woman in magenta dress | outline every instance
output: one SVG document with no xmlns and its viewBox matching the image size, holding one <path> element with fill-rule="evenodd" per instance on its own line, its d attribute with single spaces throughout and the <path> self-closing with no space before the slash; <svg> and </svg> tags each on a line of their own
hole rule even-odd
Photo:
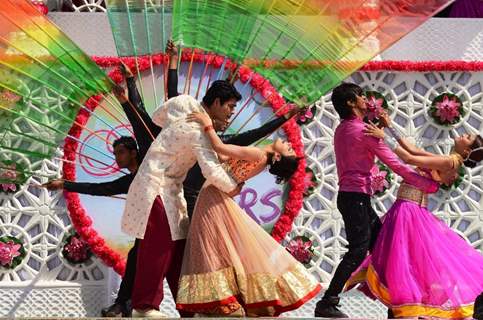
<svg viewBox="0 0 483 320">
<path fill-rule="evenodd" d="M 370 297 L 379 299 L 390 309 L 395 317 L 417 317 L 425 316 L 439 318 L 472 318 L 474 300 L 483 290 L 483 256 L 443 222 L 427 210 L 428 196 L 421 191 L 403 181 L 398 190 L 396 201 L 383 218 L 383 225 L 373 250 L 360 267 L 352 276 L 346 285 L 347 290 L 359 283 L 363 284 L 358 288 Z M 449 184 L 458 174 L 458 170 L 462 164 L 473 168 L 483 157 L 483 138 L 475 135 L 464 135 L 455 139 L 454 151 L 448 156 L 435 155 L 417 148 L 404 139 L 398 138 L 399 145 L 395 151 L 401 159 L 410 164 L 417 166 L 422 174 L 432 177 L 436 182 Z M 368 134 L 378 137 L 384 137 L 384 131 L 374 126 L 368 125 Z"/>
<path fill-rule="evenodd" d="M 252 219 L 226 194 L 210 185 L 205 185 L 199 194 L 187 239 L 176 305 L 178 309 L 205 314 L 239 316 L 273 316 L 299 307 L 312 298 L 320 291 L 320 285 L 317 279 L 310 274 L 303 265 L 294 258 L 261 227 Z M 274 143 L 263 148 L 224 145 L 210 126 L 212 120 L 201 114 L 192 114 L 191 119 L 205 125 L 205 130 L 219 156 L 226 160 L 225 164 L 234 179 L 241 183 L 258 174 L 268 166 L 271 173 L 277 175 L 279 179 L 286 180 L 296 171 L 298 159 L 289 144 L 278 139 Z"/>
</svg>

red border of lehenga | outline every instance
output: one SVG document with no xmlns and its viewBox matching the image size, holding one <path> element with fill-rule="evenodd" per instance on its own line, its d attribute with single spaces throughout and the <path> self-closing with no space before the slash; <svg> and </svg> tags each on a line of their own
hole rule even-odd
<svg viewBox="0 0 483 320">
<path fill-rule="evenodd" d="M 253 309 L 267 307 L 275 307 L 275 312 L 274 316 L 278 316 L 282 313 L 297 309 L 308 301 L 315 297 L 320 291 L 322 288 L 320 284 L 317 284 L 317 286 L 305 296 L 294 303 L 287 306 L 282 306 L 282 300 L 276 300 L 266 301 L 248 304 L 244 304 L 238 297 L 234 295 L 222 300 L 209 302 L 205 303 L 187 304 L 176 304 L 176 309 L 180 310 L 184 310 L 194 312 L 203 312 L 207 309 L 225 305 L 236 302 L 240 303 L 244 309 Z"/>
</svg>

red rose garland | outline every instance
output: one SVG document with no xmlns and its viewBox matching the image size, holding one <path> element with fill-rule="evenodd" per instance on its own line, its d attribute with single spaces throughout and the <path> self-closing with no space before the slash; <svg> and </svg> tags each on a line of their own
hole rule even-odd
<svg viewBox="0 0 483 320">
<path fill-rule="evenodd" d="M 120 254 L 116 252 L 106 245 L 104 240 L 92 227 L 92 221 L 83 207 L 77 193 L 65 191 L 65 197 L 72 224 L 84 241 L 88 243 L 93 252 L 107 265 L 114 268 L 115 271 L 122 275 L 125 269 L 125 263 Z M 84 109 L 80 109 L 75 120 L 76 123 L 72 126 L 69 132 L 69 137 L 65 138 L 64 151 L 64 159 L 70 160 L 63 162 L 63 170 L 64 178 L 68 180 L 75 181 L 76 175 L 75 166 L 71 161 L 75 161 L 76 153 L 79 144 L 77 140 L 70 138 L 70 136 L 78 139 L 82 132 L 82 128 L 87 122 L 90 116 L 89 112 Z M 101 96 L 94 96 L 89 99 L 85 105 L 91 111 L 97 107 L 101 99 Z"/>
<path fill-rule="evenodd" d="M 438 71 L 472 71 L 474 72 L 483 71 L 483 61 L 423 61 L 419 62 L 407 61 L 371 61 L 364 65 L 360 70 L 365 71 L 382 71 L 425 72 L 429 71 L 433 72 Z"/>
<path fill-rule="evenodd" d="M 367 62 L 364 66 L 360 67 L 361 71 L 401 71 L 406 72 L 410 71 L 414 72 L 439 71 L 483 71 L 483 61 L 423 61 L 419 62 L 407 61 L 395 61 L 387 60 L 385 61 L 373 61 Z M 289 69 L 301 67 L 301 61 L 297 60 L 290 60 L 286 59 L 282 61 L 276 60 L 265 60 L 261 61 L 256 59 L 246 59 L 243 63 L 249 66 L 258 66 L 262 65 L 268 68 L 285 68 Z M 307 67 L 318 69 L 322 69 L 333 64 L 333 61 L 322 61 L 310 60 L 302 63 Z M 355 61 L 353 63 L 348 62 L 348 67 L 352 67 L 359 68 L 359 63 Z"/>
<path fill-rule="evenodd" d="M 303 157 L 303 145 L 301 137 L 301 131 L 294 119 L 285 123 L 282 127 L 297 156 L 301 157 L 297 171 L 289 182 L 290 191 L 281 216 L 273 228 L 272 235 L 277 241 L 281 241 L 291 229 L 293 221 L 302 207 L 303 199 L 305 171 L 306 163 Z M 83 207 L 78 194 L 65 191 L 67 206 L 73 225 L 83 240 L 87 242 L 94 253 L 107 265 L 122 275 L 125 269 L 125 262 L 119 254 L 106 245 L 105 241 L 92 227 L 92 221 Z M 284 114 L 288 109 L 284 107 L 286 103 L 284 99 L 267 80 L 247 67 L 241 66 L 239 70 L 239 76 L 242 83 L 250 82 L 253 88 L 265 98 L 275 112 L 281 110 L 280 115 Z M 210 64 L 219 69 L 224 62 L 226 69 L 233 71 L 238 66 L 222 56 L 203 54 L 196 49 L 193 54 L 191 49 L 182 51 L 182 61 L 191 61 L 192 57 L 194 62 L 201 62 Z M 150 68 L 150 57 L 139 57 L 137 61 L 133 58 L 103 57 L 93 57 L 94 61 L 101 67 L 107 68 L 117 66 L 122 61 L 135 71 L 136 62 L 140 71 Z M 63 163 L 64 178 L 75 182 L 76 176 L 74 163 L 79 142 L 69 137 L 65 139 L 64 152 L 64 158 L 68 160 Z M 81 109 L 77 115 L 75 122 L 68 135 L 78 139 L 82 132 L 82 128 L 87 122 L 90 116 L 88 111 Z M 92 111 L 98 106 L 101 100 L 101 96 L 93 96 L 85 104 L 88 109 Z M 168 56 L 161 54 L 150 56 L 154 65 L 167 64 Z M 115 83 L 123 82 L 123 77 L 117 68 L 108 73 Z"/>
</svg>

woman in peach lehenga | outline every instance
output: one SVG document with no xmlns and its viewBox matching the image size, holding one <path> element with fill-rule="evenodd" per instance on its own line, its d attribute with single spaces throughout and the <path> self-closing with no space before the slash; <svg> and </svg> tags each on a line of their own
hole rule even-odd
<svg viewBox="0 0 483 320">
<path fill-rule="evenodd" d="M 315 296 L 320 290 L 320 284 L 311 274 L 261 227 L 254 221 L 226 194 L 210 185 L 205 185 L 198 197 L 187 240 L 176 303 L 177 309 L 205 314 L 239 316 L 276 316 L 283 312 L 296 309 Z M 225 163 L 233 178 L 241 183 L 261 172 L 269 164 L 271 173 L 277 175 L 279 179 L 288 179 L 296 169 L 298 160 L 289 144 L 279 139 L 263 149 L 252 147 L 241 147 L 223 144 L 211 127 L 211 120 L 203 114 L 192 114 L 190 119 L 203 124 L 215 150 L 221 158 L 230 157 Z"/>
</svg>

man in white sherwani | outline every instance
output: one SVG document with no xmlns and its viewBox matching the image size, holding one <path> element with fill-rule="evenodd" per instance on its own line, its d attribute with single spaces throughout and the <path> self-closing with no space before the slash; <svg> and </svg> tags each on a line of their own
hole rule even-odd
<svg viewBox="0 0 483 320">
<path fill-rule="evenodd" d="M 197 161 L 207 182 L 232 195 L 238 194 L 241 188 L 224 170 L 199 124 L 186 121 L 186 117 L 193 112 L 206 112 L 214 121 L 216 131 L 226 126 L 241 96 L 232 84 L 224 80 L 218 80 L 211 85 L 201 103 L 188 95 L 181 95 L 169 100 L 153 113 L 153 122 L 163 129 L 149 149 L 129 189 L 122 221 L 122 230 L 133 237 L 141 239 L 138 251 L 136 276 L 132 295 L 133 317 L 160 317 L 159 306 L 163 298 L 163 281 L 166 277 L 172 293 L 176 298 L 183 254 L 189 223 L 182 185 L 188 171 Z"/>
</svg>

